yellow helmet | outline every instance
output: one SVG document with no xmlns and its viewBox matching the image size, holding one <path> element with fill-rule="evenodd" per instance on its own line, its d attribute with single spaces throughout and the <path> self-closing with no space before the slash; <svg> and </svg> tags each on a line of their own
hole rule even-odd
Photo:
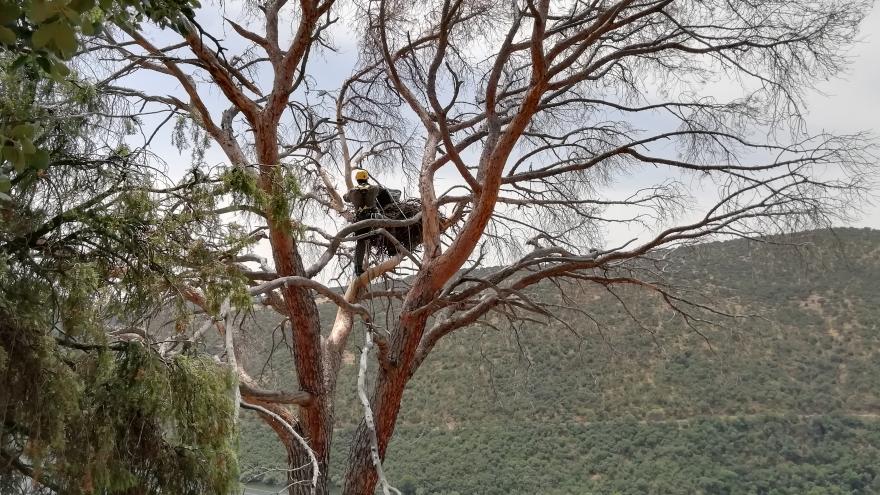
<svg viewBox="0 0 880 495">
<path fill-rule="evenodd" d="M 357 169 L 355 172 L 355 180 L 358 181 L 364 181 L 368 180 L 369 176 L 368 172 L 366 170 L 362 169 Z"/>
</svg>

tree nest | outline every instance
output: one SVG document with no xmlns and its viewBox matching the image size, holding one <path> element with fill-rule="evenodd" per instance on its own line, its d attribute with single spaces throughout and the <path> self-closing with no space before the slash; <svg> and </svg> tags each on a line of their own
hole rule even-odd
<svg viewBox="0 0 880 495">
<path fill-rule="evenodd" d="M 422 208 L 420 198 L 410 198 L 397 201 L 386 206 L 382 210 L 382 216 L 392 220 L 402 220 L 412 218 L 421 213 Z M 409 251 L 415 251 L 423 242 L 422 222 L 418 222 L 406 227 L 391 227 L 385 228 L 393 237 Z M 392 241 L 384 235 L 378 235 L 370 239 L 370 250 L 378 254 L 384 254 L 388 256 L 393 256 L 397 254 L 397 249 Z M 440 221 L 445 218 L 441 214 Z"/>
<path fill-rule="evenodd" d="M 382 212 L 386 218 L 394 220 L 403 220 L 412 218 L 419 214 L 422 208 L 421 201 L 415 198 L 405 199 L 387 205 Z M 412 252 L 421 244 L 423 239 L 422 225 L 421 221 L 406 227 L 390 227 L 385 229 L 408 250 Z M 381 235 L 371 242 L 376 243 L 378 252 L 387 254 L 389 256 L 397 255 L 397 250 L 392 241 L 385 236 Z"/>
</svg>

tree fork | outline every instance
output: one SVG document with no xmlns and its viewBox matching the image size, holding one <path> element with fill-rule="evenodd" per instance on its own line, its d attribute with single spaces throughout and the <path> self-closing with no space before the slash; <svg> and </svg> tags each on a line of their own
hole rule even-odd
<svg viewBox="0 0 880 495">
<path fill-rule="evenodd" d="M 425 279 L 414 285 L 412 296 L 406 301 L 396 328 L 392 335 L 389 355 L 398 364 L 387 367 L 379 367 L 370 405 L 373 412 L 380 459 L 384 462 L 388 446 L 393 435 L 404 391 L 409 381 L 415 373 L 417 364 L 415 360 L 416 351 L 427 324 L 427 315 L 415 310 L 428 302 L 436 295 L 426 290 Z M 361 421 L 353 437 L 348 460 L 348 470 L 343 491 L 344 495 L 372 495 L 379 480 L 371 456 L 371 434 L 365 422 Z"/>
</svg>

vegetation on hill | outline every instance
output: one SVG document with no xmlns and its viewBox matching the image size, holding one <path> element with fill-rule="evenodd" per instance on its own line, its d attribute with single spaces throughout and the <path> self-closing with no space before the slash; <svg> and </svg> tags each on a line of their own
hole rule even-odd
<svg viewBox="0 0 880 495">
<path fill-rule="evenodd" d="M 405 493 L 744 493 L 767 494 L 870 493 L 879 489 L 880 425 L 874 418 L 880 411 L 880 373 L 874 353 L 880 346 L 880 298 L 874 284 L 880 277 L 880 231 L 841 229 L 771 239 L 786 246 L 740 240 L 707 244 L 685 252 L 670 253 L 672 280 L 706 294 L 722 309 L 755 316 L 720 320 L 723 326 L 699 326 L 699 334 L 685 326 L 662 302 L 643 293 L 618 292 L 626 308 L 609 292 L 572 286 L 569 294 L 596 322 L 574 311 L 558 315 L 576 328 L 577 334 L 558 325 L 524 324 L 512 330 L 498 319 L 497 328 L 474 327 L 445 341 L 419 372 L 403 404 L 400 435 L 391 443 L 387 474 Z M 243 427 L 241 458 L 245 476 L 270 482 L 287 479 L 283 471 L 262 471 L 283 461 L 283 454 L 269 431 L 248 420 Z M 350 348 L 340 383 L 340 404 L 336 413 L 343 428 L 354 428 L 361 414 L 354 390 L 356 345 Z M 273 327 L 266 313 L 258 312 L 246 336 L 256 355 L 267 355 Z M 275 331 L 278 348 L 268 365 L 252 356 L 249 363 L 255 374 L 279 378 L 291 368 L 283 344 Z M 348 446 L 337 445 L 341 457 Z"/>
</svg>

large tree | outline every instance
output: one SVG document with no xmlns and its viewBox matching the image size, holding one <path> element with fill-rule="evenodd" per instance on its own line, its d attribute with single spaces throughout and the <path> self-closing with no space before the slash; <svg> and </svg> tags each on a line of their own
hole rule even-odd
<svg viewBox="0 0 880 495">
<path fill-rule="evenodd" d="M 125 117 L 133 110 L 124 100 L 102 97 L 86 82 L 73 76 L 57 82 L 45 77 L 41 64 L 0 52 L 0 126 L 14 130 L 18 142 L 3 141 L 4 161 L 0 165 L 4 193 L 0 200 L 0 490 L 4 493 L 152 493 L 163 491 L 194 494 L 231 491 L 238 485 L 234 441 L 234 402 L 229 391 L 233 381 L 226 367 L 176 346 L 175 352 L 160 352 L 148 337 L 149 321 L 166 302 L 162 288 L 181 262 L 174 244 L 166 241 L 186 222 L 158 216 L 149 195 L 172 192 L 154 189 L 155 175 L 142 149 L 130 149 L 124 141 L 132 128 Z"/>
<path fill-rule="evenodd" d="M 657 252 L 716 236 L 755 236 L 826 223 L 846 214 L 863 191 L 872 162 L 865 137 L 807 133 L 801 119 L 805 93 L 845 67 L 845 53 L 870 2 L 607 0 L 562 2 L 441 0 L 415 4 L 386 0 L 345 5 L 329 0 L 247 2 L 241 18 L 217 18 L 212 7 L 173 23 L 172 32 L 122 24 L 89 41 L 85 54 L 99 91 L 121 97 L 159 117 L 157 124 L 175 121 L 175 142 L 194 146 L 194 171 L 180 183 L 154 196 L 158 218 L 186 217 L 193 230 L 169 241 L 188 251 L 162 288 L 209 317 L 184 337 L 155 337 L 162 352 L 174 352 L 160 341 L 195 340 L 214 327 L 224 336 L 226 360 L 238 375 L 242 405 L 256 410 L 285 444 L 292 469 L 290 492 L 326 492 L 337 378 L 343 353 L 356 321 L 363 320 L 377 346 L 375 375 L 365 395 L 369 413 L 352 438 L 344 493 L 370 494 L 375 490 L 408 382 L 442 338 L 495 312 L 509 318 L 553 318 L 554 309 L 529 296 L 528 288 L 543 281 L 637 286 L 658 294 L 690 324 L 715 310 L 687 299 L 663 283 Z M 408 221 L 367 220 L 333 231 L 335 220 L 352 220 L 340 196 L 358 165 L 409 183 L 419 194 L 421 248 L 374 260 L 364 276 L 349 280 L 343 271 L 358 229 L 399 227 Z M 287 319 L 297 382 L 270 391 L 244 371 L 231 308 L 247 306 L 256 295 Z M 318 86 L 316 59 L 333 51 L 331 36 L 341 15 L 357 34 L 361 54 L 338 89 Z M 647 234 L 613 245 L 601 237 L 614 226 L 645 226 Z M 320 296 L 339 306 L 335 319 L 323 334 L 316 301 Z M 224 167 L 201 167 L 206 146 L 217 145 L 226 157 Z M 273 260 L 261 260 L 252 247 L 261 236 L 267 238 Z M 712 192 L 710 200 L 687 189 L 682 178 Z M 368 290 L 380 276 L 394 281 L 391 290 Z M 384 307 L 389 324 L 380 329 L 374 307 Z M 248 215 L 255 229 L 242 229 L 242 215 Z M 222 24 L 229 41 L 207 25 Z M 333 281 L 346 285 L 342 294 L 330 288 Z"/>
</svg>

